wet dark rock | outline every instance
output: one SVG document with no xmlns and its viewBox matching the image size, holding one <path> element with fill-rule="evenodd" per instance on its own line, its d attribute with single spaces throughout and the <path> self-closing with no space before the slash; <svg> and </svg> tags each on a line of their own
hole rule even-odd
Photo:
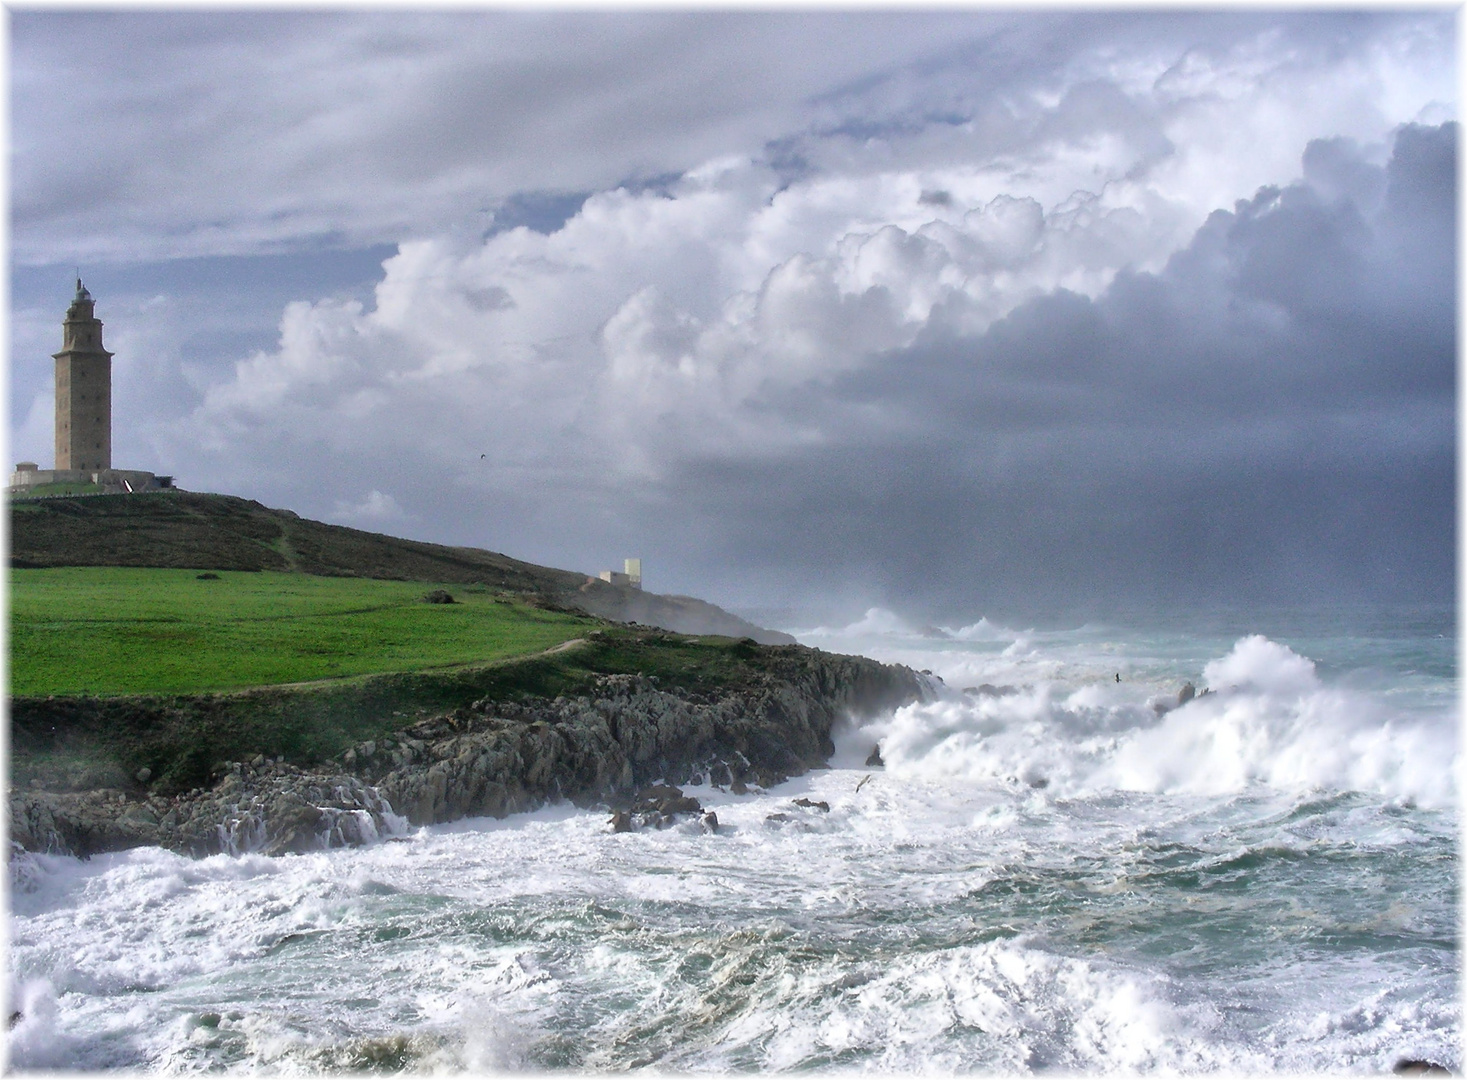
<svg viewBox="0 0 1467 1080">
<path fill-rule="evenodd" d="M 791 775 L 797 775 L 806 771 L 806 767 L 817 767 L 822 763 L 817 761 L 815 765 L 802 767 L 797 762 L 793 767 L 783 768 L 757 769 L 755 775 L 756 783 L 761 787 L 767 789 L 781 783 Z"/>
<path fill-rule="evenodd" d="M 712 811 L 706 811 L 701 817 L 700 822 L 706 832 L 716 834 L 719 829 L 719 823 L 716 813 Z"/>
<path fill-rule="evenodd" d="M 884 761 L 882 757 L 879 744 L 873 747 L 873 749 L 866 759 L 865 764 L 868 767 L 884 767 Z"/>
<path fill-rule="evenodd" d="M 313 774 L 278 767 L 267 775 L 243 777 L 231 772 L 212 788 L 169 799 L 130 801 L 110 790 L 87 792 L 11 792 L 10 803 L 12 836 L 25 850 L 86 856 L 144 845 L 155 845 L 198 856 L 227 852 L 258 851 L 275 854 L 362 843 L 390 830 L 395 814 L 381 795 L 357 778 L 342 774 Z"/>
<path fill-rule="evenodd" d="M 965 695 L 976 695 L 982 697 L 1003 697 L 1018 694 L 1018 688 L 1006 685 L 1002 686 L 988 683 L 983 683 L 976 686 L 964 687 L 962 691 Z"/>
<path fill-rule="evenodd" d="M 831 809 L 826 801 L 813 801 L 804 797 L 793 800 L 794 805 L 805 808 L 817 809 L 823 812 L 828 813 Z"/>
<path fill-rule="evenodd" d="M 665 784 L 653 784 L 639 790 L 632 798 L 627 810 L 630 827 L 665 828 L 677 823 L 679 816 L 701 815 L 704 811 L 696 798 L 686 795 L 677 787 Z"/>
<path fill-rule="evenodd" d="M 1437 1063 L 1422 1059 L 1401 1059 L 1393 1067 L 1392 1072 L 1397 1075 L 1451 1075 L 1451 1070 Z"/>
<path fill-rule="evenodd" d="M 1199 696 L 1193 683 L 1189 680 L 1182 687 L 1174 701 L 1164 698 L 1158 698 L 1152 702 L 1152 709 L 1158 716 L 1163 715 L 1190 702 Z M 1204 690 L 1201 696 L 1206 696 L 1210 691 Z"/>
<path fill-rule="evenodd" d="M 13 786 L 9 794 L 11 835 L 25 850 L 83 855 L 153 844 L 199 856 L 225 851 L 279 854 L 367 842 L 403 828 L 483 815 L 499 817 L 558 801 L 608 805 L 643 827 L 666 827 L 694 816 L 708 828 L 717 820 L 675 785 L 699 774 L 742 795 L 756 782 L 766 787 L 823 765 L 832 751 L 831 729 L 850 714 L 860 719 L 921 698 L 921 682 L 913 672 L 868 660 L 815 653 L 792 646 L 756 678 L 736 688 L 665 689 L 652 679 L 631 673 L 602 676 L 584 694 L 515 701 L 488 700 L 411 722 L 392 735 L 354 745 L 335 761 L 307 770 L 256 754 L 250 764 L 218 762 L 212 784 L 169 799 L 127 800 L 124 792 L 136 790 L 133 776 L 114 766 L 102 766 L 65 791 Z"/>
<path fill-rule="evenodd" d="M 634 806 L 643 809 L 657 808 L 661 803 L 672 800 L 680 800 L 685 796 L 680 788 L 665 784 L 654 784 L 639 789 L 634 797 Z"/>
<path fill-rule="evenodd" d="M 614 833 L 624 833 L 633 831 L 633 824 L 631 815 L 628 811 L 622 810 L 618 810 L 613 813 L 609 823 Z"/>
</svg>

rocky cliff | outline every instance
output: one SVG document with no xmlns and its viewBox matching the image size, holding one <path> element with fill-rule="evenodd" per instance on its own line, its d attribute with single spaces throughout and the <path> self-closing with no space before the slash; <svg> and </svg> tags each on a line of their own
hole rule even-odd
<svg viewBox="0 0 1467 1080">
<path fill-rule="evenodd" d="M 771 649 L 763 672 L 734 689 L 661 687 L 655 678 L 634 674 L 603 674 L 582 695 L 516 701 L 481 699 L 456 710 L 417 721 L 387 737 L 358 744 L 321 767 L 306 769 L 260 756 L 231 764 L 216 784 L 166 797 L 132 783 L 83 791 L 13 790 L 10 797 L 11 840 L 27 850 L 87 855 L 134 846 L 156 845 L 196 855 L 251 850 L 274 854 L 364 842 L 408 827 L 482 815 L 502 816 L 558 800 L 613 805 L 650 781 L 768 785 L 823 764 L 833 750 L 831 730 L 849 718 L 862 719 L 921 698 L 922 678 L 908 669 L 796 647 Z"/>
</svg>

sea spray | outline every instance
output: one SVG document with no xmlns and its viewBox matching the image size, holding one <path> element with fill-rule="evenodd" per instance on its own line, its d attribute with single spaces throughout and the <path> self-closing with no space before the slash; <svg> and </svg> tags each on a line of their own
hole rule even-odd
<svg viewBox="0 0 1467 1080">
<path fill-rule="evenodd" d="M 946 680 L 942 697 L 836 730 L 833 766 L 745 796 L 706 782 L 686 789 L 719 818 L 717 834 L 685 826 L 613 834 L 605 813 L 562 804 L 498 820 L 468 818 L 359 848 L 195 860 L 146 847 L 91 859 L 33 856 L 27 892 L 12 892 L 12 1065 L 243 1071 L 565 1069 L 917 1071 L 1389 1072 L 1403 1058 L 1460 1067 L 1457 822 L 1449 775 L 1456 755 L 1451 643 L 1306 639 L 1271 625 L 1266 637 L 1135 633 L 1108 628 L 935 638 L 891 624 L 883 646 Z M 861 765 L 878 740 L 888 767 Z M 1180 703 L 1183 682 L 1212 692 Z"/>
<path fill-rule="evenodd" d="M 959 777 L 974 782 L 990 780 L 1051 787 L 1056 796 L 1092 795 L 1110 790 L 1219 795 L 1242 792 L 1255 785 L 1282 790 L 1363 791 L 1437 807 L 1454 805 L 1455 744 L 1449 716 L 1404 714 L 1370 692 L 1323 685 L 1311 661 L 1259 635 L 1241 639 L 1229 654 L 1204 666 L 1202 695 L 1182 702 L 1157 695 L 1140 698 L 1129 688 L 1102 680 L 1070 689 L 1047 682 L 995 691 L 948 692 L 941 699 L 900 708 L 891 719 L 864 727 L 861 734 L 879 742 L 886 765 L 898 775 Z"/>
</svg>

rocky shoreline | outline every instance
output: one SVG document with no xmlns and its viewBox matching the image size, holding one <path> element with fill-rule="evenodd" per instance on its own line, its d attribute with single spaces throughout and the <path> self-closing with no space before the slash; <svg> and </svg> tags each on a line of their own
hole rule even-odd
<svg viewBox="0 0 1467 1080">
<path fill-rule="evenodd" d="M 906 668 L 798 648 L 798 659 L 736 690 L 661 688 L 654 677 L 632 674 L 601 675 L 585 695 L 523 701 L 476 700 L 471 705 L 413 723 L 391 736 L 358 744 L 322 766 L 307 768 L 262 756 L 230 764 L 213 786 L 165 796 L 139 785 L 78 791 L 12 789 L 9 808 L 12 849 L 83 856 L 151 844 L 198 857 L 220 852 L 280 854 L 370 842 L 418 826 L 484 815 L 499 817 L 562 800 L 621 812 L 629 823 L 663 812 L 642 793 L 653 784 L 709 783 L 738 790 L 741 785 L 768 786 L 826 763 L 833 750 L 832 729 L 847 718 L 860 720 L 922 698 L 923 678 Z"/>
</svg>

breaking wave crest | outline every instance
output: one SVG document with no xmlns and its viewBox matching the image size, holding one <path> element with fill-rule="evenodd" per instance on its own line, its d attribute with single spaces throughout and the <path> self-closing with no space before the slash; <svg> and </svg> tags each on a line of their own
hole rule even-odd
<svg viewBox="0 0 1467 1080">
<path fill-rule="evenodd" d="M 720 824 L 615 832 L 605 812 L 558 805 L 506 818 L 404 830 L 395 842 L 270 856 L 246 851 L 196 860 L 151 848 L 77 858 L 12 853 L 9 1062 L 20 1069 L 259 1073 L 734 1072 L 1384 1074 L 1413 1059 L 1460 1069 L 1459 830 L 1451 781 L 1456 765 L 1455 641 L 1405 622 L 1313 634 L 1320 622 L 1271 620 L 1269 637 L 1212 630 L 1129 632 L 1105 625 L 1017 631 L 987 620 L 950 628 L 919 626 L 879 610 L 856 626 L 829 630 L 820 644 L 932 670 L 929 700 L 838 736 L 833 764 L 768 789 L 692 791 Z M 335 826 L 383 824 L 349 806 Z M 866 762 L 878 741 L 887 767 Z"/>
<path fill-rule="evenodd" d="M 1185 701 L 1157 696 L 1138 701 L 1132 687 L 1097 680 L 1072 689 L 1047 681 L 1021 686 L 983 686 L 903 708 L 886 723 L 865 729 L 879 740 L 884 760 L 895 775 L 1025 783 L 1063 797 L 1115 791 L 1225 795 L 1254 787 L 1366 792 L 1434 807 L 1453 805 L 1456 744 L 1450 716 L 1400 715 L 1384 697 L 1363 689 L 1325 684 L 1310 660 L 1259 634 L 1239 640 L 1228 654 L 1205 665 L 1201 692 Z"/>
</svg>

